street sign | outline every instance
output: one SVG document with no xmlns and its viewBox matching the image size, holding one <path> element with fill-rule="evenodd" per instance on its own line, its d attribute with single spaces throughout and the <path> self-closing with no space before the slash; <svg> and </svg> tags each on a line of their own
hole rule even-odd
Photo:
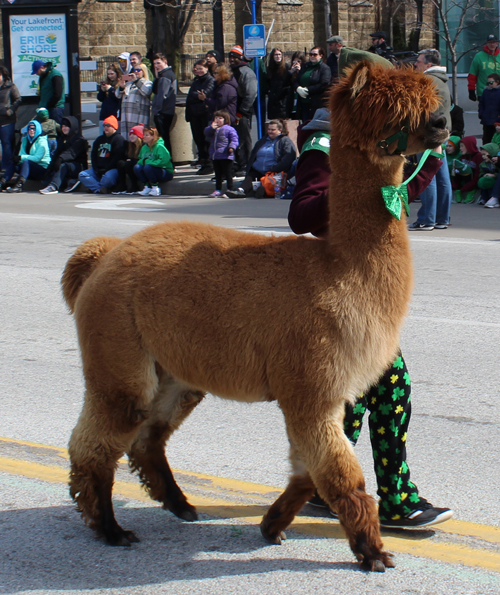
<svg viewBox="0 0 500 595">
<path fill-rule="evenodd" d="M 251 25 L 244 25 L 243 29 L 244 37 L 244 55 L 247 57 L 266 57 L 265 28 L 265 26 L 261 24 L 253 24 Z"/>
</svg>

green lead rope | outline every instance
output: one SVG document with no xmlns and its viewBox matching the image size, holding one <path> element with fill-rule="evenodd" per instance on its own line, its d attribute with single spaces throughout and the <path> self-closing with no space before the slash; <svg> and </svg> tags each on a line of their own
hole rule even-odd
<svg viewBox="0 0 500 595">
<path fill-rule="evenodd" d="M 403 204 L 407 216 L 409 216 L 408 190 L 407 187 L 408 183 L 417 175 L 423 166 L 429 155 L 442 159 L 442 155 L 428 148 L 423 154 L 413 174 L 399 186 L 386 186 L 381 188 L 381 190 L 385 205 L 387 209 L 397 220 L 401 219 L 402 210 Z"/>
</svg>

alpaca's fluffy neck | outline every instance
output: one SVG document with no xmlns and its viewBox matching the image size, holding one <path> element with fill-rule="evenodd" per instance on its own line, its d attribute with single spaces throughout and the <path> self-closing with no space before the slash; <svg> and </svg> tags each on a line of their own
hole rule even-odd
<svg viewBox="0 0 500 595">
<path fill-rule="evenodd" d="M 407 244 L 405 216 L 399 222 L 386 209 L 382 196 L 381 187 L 391 185 L 397 186 L 402 183 L 404 158 L 397 156 L 384 160 L 382 165 L 376 165 L 369 161 L 367 155 L 357 150 L 342 147 L 331 164 L 332 174 L 329 195 L 329 241 L 336 253 L 341 252 L 348 258 L 361 256 L 379 246 L 390 244 L 397 238 L 404 239 L 403 243 Z"/>
</svg>

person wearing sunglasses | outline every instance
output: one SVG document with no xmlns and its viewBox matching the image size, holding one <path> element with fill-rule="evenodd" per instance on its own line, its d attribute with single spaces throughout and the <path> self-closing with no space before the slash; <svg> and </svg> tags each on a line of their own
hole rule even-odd
<svg viewBox="0 0 500 595">
<path fill-rule="evenodd" d="M 50 152 L 47 140 L 47 136 L 42 134 L 42 125 L 36 120 L 31 120 L 28 124 L 27 129 L 27 133 L 22 140 L 19 154 L 14 156 L 5 173 L 5 179 L 8 180 L 7 185 L 7 192 L 12 193 L 19 193 L 23 191 L 23 186 L 26 179 L 41 180 L 45 177 L 47 169 L 50 163 Z"/>
<path fill-rule="evenodd" d="M 307 121 L 313 118 L 315 111 L 320 108 L 325 107 L 326 93 L 329 87 L 331 80 L 331 71 L 328 65 L 324 62 L 325 52 L 323 48 L 316 46 L 309 51 L 309 60 L 302 69 L 300 75 L 295 82 L 295 90 L 297 94 L 297 112 L 301 121 Z"/>
<path fill-rule="evenodd" d="M 488 75 L 487 84 L 479 100 L 478 115 L 483 128 L 483 134 L 482 138 L 483 144 L 487 144 L 491 142 L 495 131 L 495 124 L 500 118 L 500 76 L 496 73 L 492 73 Z"/>
</svg>

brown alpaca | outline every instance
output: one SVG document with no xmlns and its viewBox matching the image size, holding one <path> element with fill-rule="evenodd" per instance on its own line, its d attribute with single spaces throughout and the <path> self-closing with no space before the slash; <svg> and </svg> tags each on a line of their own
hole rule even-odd
<svg viewBox="0 0 500 595">
<path fill-rule="evenodd" d="M 147 228 L 126 239 L 96 238 L 81 245 L 67 263 L 62 280 L 64 296 L 76 319 L 86 384 L 85 404 L 70 441 L 71 472 L 69 489 L 87 523 L 113 545 L 129 545 L 138 538 L 117 524 L 111 503 L 115 464 L 125 451 L 151 497 L 185 521 L 198 518 L 175 481 L 165 455 L 165 442 L 207 393 L 247 402 L 276 399 L 283 412 L 291 445 L 292 474 L 289 485 L 261 521 L 262 535 L 272 543 L 281 543 L 286 528 L 316 489 L 338 513 L 355 556 L 369 569 L 380 570 L 393 565 L 390 554 L 383 552 L 375 500 L 365 492 L 363 474 L 343 430 L 344 405 L 374 383 L 394 358 L 412 287 L 412 265 L 404 215 L 399 222 L 385 209 L 380 187 L 401 184 L 404 157 L 394 153 L 396 141 L 386 151 L 377 144 L 406 125 L 410 128 L 407 154 L 437 146 L 447 138 L 443 120 L 431 117 L 439 102 L 430 78 L 410 71 L 387 70 L 363 61 L 336 86 L 331 98 L 333 150 L 331 154 L 330 233 L 327 240 L 299 237 L 266 237 L 198 223 L 163 223 Z"/>
</svg>

